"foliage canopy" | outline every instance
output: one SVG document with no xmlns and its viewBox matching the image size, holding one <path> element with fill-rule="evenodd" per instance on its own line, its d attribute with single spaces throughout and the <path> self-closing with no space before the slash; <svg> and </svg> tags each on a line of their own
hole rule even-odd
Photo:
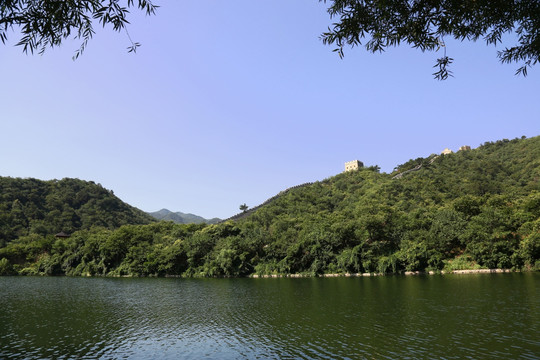
<svg viewBox="0 0 540 360">
<path fill-rule="evenodd" d="M 517 1 L 497 0 L 328 0 L 331 4 L 328 10 L 329 14 L 339 20 L 321 36 L 324 43 L 337 45 L 336 50 L 342 58 L 344 45 L 357 46 L 364 44 L 367 50 L 373 52 L 382 52 L 389 46 L 395 46 L 405 43 L 423 51 L 433 51 L 445 46 L 444 37 L 475 41 L 482 38 L 488 44 L 499 44 L 504 34 L 513 33 L 517 36 L 517 43 L 498 52 L 499 59 L 504 63 L 517 62 L 522 63 L 515 73 L 527 75 L 527 69 L 536 64 L 540 58 L 540 2 L 536 0 L 523 0 Z M 451 74 L 447 67 L 454 60 L 445 54 L 441 56 L 434 67 L 439 69 L 433 74 L 437 79 L 444 80 Z"/>
</svg>

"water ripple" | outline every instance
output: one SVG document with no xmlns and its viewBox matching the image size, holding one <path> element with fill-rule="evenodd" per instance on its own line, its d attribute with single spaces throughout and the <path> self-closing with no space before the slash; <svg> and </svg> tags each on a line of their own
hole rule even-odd
<svg viewBox="0 0 540 360">
<path fill-rule="evenodd" d="M 536 335 L 540 327 L 538 274 L 502 274 L 462 277 L 415 277 L 304 279 L 91 279 L 69 278 L 0 278 L 0 358 L 19 359 L 138 359 L 149 358 L 172 359 L 404 359 L 430 358 L 451 359 L 538 359 L 540 352 L 540 343 Z"/>
</svg>

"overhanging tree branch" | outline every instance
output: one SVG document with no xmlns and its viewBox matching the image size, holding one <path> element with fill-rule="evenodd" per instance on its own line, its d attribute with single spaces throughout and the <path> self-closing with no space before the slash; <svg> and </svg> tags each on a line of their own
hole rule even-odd
<svg viewBox="0 0 540 360">
<path fill-rule="evenodd" d="M 75 59 L 82 53 L 95 32 L 93 26 L 95 21 L 104 27 L 108 25 L 112 26 L 113 30 L 118 32 L 124 30 L 129 23 L 128 18 L 130 8 L 137 8 L 143 11 L 148 15 L 154 15 L 158 6 L 149 0 L 18 0 L 4 0 L 0 5 L 0 39 L 4 44 L 7 40 L 8 32 L 20 31 L 21 37 L 17 44 L 22 47 L 24 52 L 32 52 L 36 50 L 42 53 L 48 48 L 58 46 L 67 38 L 74 34 L 74 38 L 82 39 L 81 45 L 74 55 Z M 128 34 L 131 45 L 128 49 L 132 51 L 141 44 L 133 42 Z"/>
<path fill-rule="evenodd" d="M 517 72 L 526 75 L 528 69 L 540 61 L 540 0 L 530 0 L 511 1 L 505 0 L 318 0 L 330 3 L 328 14 L 337 20 L 321 37 L 323 43 L 336 45 L 335 51 L 343 58 L 345 46 L 353 47 L 363 45 L 369 52 L 381 52 L 390 46 L 396 46 L 405 43 L 422 51 L 437 51 L 440 47 L 440 39 L 447 37 L 463 40 L 475 41 L 482 39 L 488 44 L 499 45 L 504 34 L 513 33 L 518 36 L 517 44 L 498 52 L 499 60 L 504 63 L 517 62 L 522 64 Z M 445 80 L 451 73 L 447 68 L 453 60 L 445 55 L 438 59 L 436 66 L 440 69 L 433 75 L 440 80 Z"/>
</svg>

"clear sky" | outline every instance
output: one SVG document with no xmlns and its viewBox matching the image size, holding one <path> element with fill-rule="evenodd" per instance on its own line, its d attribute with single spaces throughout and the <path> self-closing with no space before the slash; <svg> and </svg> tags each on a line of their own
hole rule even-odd
<svg viewBox="0 0 540 360">
<path fill-rule="evenodd" d="M 379 165 L 385 173 L 407 160 L 466 145 L 474 147 L 491 140 L 540 135 L 540 64 L 525 78 L 513 75 L 518 64 L 501 64 L 496 57 L 496 48 L 480 43 L 447 42 L 448 55 L 456 59 L 452 67 L 455 77 L 441 83 L 431 76 L 438 53 L 423 53 L 405 46 L 374 55 L 361 48 L 347 49 L 343 61 L 318 39 L 331 23 L 324 4 L 314 0 L 233 1 L 155 0 L 162 7 L 151 18 L 134 11 L 129 32 L 134 41 L 143 43 L 135 55 L 127 53 L 128 40 L 125 34 L 99 30 L 80 59 L 71 59 L 80 41 L 66 41 L 61 48 L 47 51 L 44 55 L 26 55 L 15 45 L 19 35 L 11 32 L 8 44 L 0 47 L 0 176 L 31 177 L 47 180 L 71 177 L 99 182 L 126 202 L 145 211 L 169 210 L 194 213 L 206 217 L 228 217 L 238 212 L 240 203 L 255 206 L 289 186 L 324 179 L 341 172 L 346 161 L 358 159 L 369 165 Z"/>
</svg>

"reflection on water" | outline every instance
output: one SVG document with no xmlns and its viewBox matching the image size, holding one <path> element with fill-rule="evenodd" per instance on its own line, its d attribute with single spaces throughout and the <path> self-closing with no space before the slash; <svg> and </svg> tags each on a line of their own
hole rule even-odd
<svg viewBox="0 0 540 360">
<path fill-rule="evenodd" d="M 120 359 L 126 358 L 247 359 L 287 358 L 302 359 L 415 359 L 419 358 L 470 359 L 538 359 L 540 355 L 540 313 L 539 274 L 484 274 L 407 277 L 285 279 L 130 279 L 0 277 L 0 358 L 21 359 L 53 358 Z"/>
</svg>

